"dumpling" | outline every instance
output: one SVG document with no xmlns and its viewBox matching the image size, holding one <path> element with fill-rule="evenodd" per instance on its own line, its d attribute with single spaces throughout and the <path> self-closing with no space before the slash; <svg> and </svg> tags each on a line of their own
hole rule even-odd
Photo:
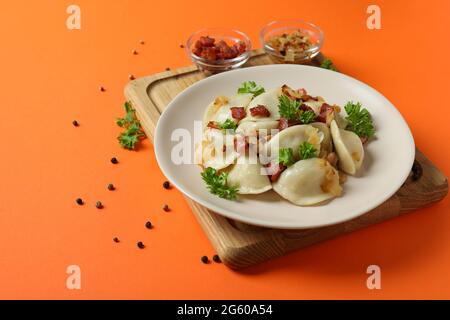
<svg viewBox="0 0 450 320">
<path fill-rule="evenodd" d="M 318 129 L 323 135 L 323 139 L 321 143 L 321 147 L 319 157 L 323 158 L 327 156 L 330 152 L 332 152 L 333 147 L 332 143 L 332 139 L 329 127 L 324 123 L 320 122 L 315 122 L 310 124 L 310 125 Z"/>
<path fill-rule="evenodd" d="M 223 169 L 231 165 L 239 157 L 239 153 L 235 151 L 234 144 L 234 135 L 224 135 L 221 130 L 207 128 L 204 132 L 202 141 L 196 145 L 195 152 L 195 163 L 200 165 L 204 168 L 211 167 L 217 170 Z"/>
<path fill-rule="evenodd" d="M 281 87 L 279 87 L 266 92 L 254 98 L 248 105 L 246 109 L 247 111 L 246 117 L 241 122 L 250 121 L 261 121 L 274 120 L 278 120 L 280 117 L 278 109 L 279 99 L 282 93 Z M 260 105 L 266 107 L 270 113 L 270 117 L 255 117 L 251 115 L 250 109 Z"/>
<path fill-rule="evenodd" d="M 278 121 L 272 120 L 264 121 L 251 121 L 241 122 L 237 128 L 235 133 L 240 133 L 244 135 L 245 136 L 255 136 L 258 134 L 259 130 L 266 130 L 266 134 L 270 136 L 272 128 L 273 129 L 277 129 L 278 127 Z"/>
<path fill-rule="evenodd" d="M 238 194 L 259 194 L 267 191 L 273 188 L 272 187 L 270 180 L 267 174 L 265 174 L 265 170 L 262 165 L 258 162 L 256 157 L 252 159 L 247 156 L 242 156 L 231 168 L 228 172 L 227 185 L 238 188 Z M 251 159 L 254 162 L 250 162 Z"/>
<path fill-rule="evenodd" d="M 355 174 L 357 170 L 361 167 L 364 157 L 364 149 L 361 140 L 358 135 L 353 132 L 346 130 L 340 129 L 337 125 L 336 121 L 332 120 L 330 128 L 333 141 L 339 160 L 339 165 L 340 169 L 346 173 L 351 175 Z"/>
<path fill-rule="evenodd" d="M 252 94 L 237 94 L 231 97 L 220 96 L 215 99 L 207 108 L 204 114 L 203 121 L 203 126 L 206 127 L 210 121 L 215 121 L 220 123 L 224 122 L 228 119 L 233 119 L 231 113 L 231 107 L 242 107 L 246 108 L 250 102 L 253 96 Z"/>
<path fill-rule="evenodd" d="M 264 149 L 264 153 L 260 156 L 267 157 L 271 160 L 278 159 L 278 155 L 279 149 L 284 148 L 291 148 L 294 153 L 294 157 L 297 161 L 299 158 L 298 149 L 301 144 L 306 141 L 312 144 L 319 154 L 320 153 L 321 147 L 321 143 L 324 137 L 323 133 L 322 133 L 316 128 L 310 125 L 295 125 L 281 131 L 275 135 L 266 143 Z"/>
<path fill-rule="evenodd" d="M 314 205 L 341 195 L 342 193 L 342 188 L 339 183 L 339 174 L 326 160 L 317 158 L 313 158 L 305 160 L 300 160 L 282 172 L 278 180 L 273 183 L 273 188 L 279 195 L 293 203 L 300 206 L 305 206 Z"/>
</svg>

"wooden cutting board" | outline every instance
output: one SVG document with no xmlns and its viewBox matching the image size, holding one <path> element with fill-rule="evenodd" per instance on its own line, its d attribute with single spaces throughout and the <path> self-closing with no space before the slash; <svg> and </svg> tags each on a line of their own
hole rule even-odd
<svg viewBox="0 0 450 320">
<path fill-rule="evenodd" d="M 241 269 L 285 254 L 292 251 L 393 218 L 416 209 L 429 205 L 444 198 L 448 191 L 447 178 L 416 148 L 416 161 L 410 177 L 394 196 L 375 209 L 353 220 L 327 227 L 303 230 L 284 230 L 256 227 L 227 219 L 211 211 L 188 198 L 186 198 L 195 216 L 222 260 L 229 267 L 235 269 Z M 153 140 L 155 127 L 160 115 L 172 99 L 180 92 L 196 82 L 208 76 L 194 65 L 161 73 L 134 80 L 125 87 L 125 95 L 132 103 L 136 110 L 144 130 L 149 138 Z M 254 66 L 274 63 L 262 50 L 254 50 L 246 66 Z M 320 64 L 324 57 L 320 54 L 311 64 L 316 65 Z"/>
</svg>

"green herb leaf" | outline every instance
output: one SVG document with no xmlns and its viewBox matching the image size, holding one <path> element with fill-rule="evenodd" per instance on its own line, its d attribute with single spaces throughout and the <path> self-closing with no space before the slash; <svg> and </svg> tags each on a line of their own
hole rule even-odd
<svg viewBox="0 0 450 320">
<path fill-rule="evenodd" d="M 278 107 L 280 116 L 289 120 L 297 120 L 299 116 L 299 109 L 301 102 L 299 101 L 289 99 L 286 95 L 281 95 L 279 98 L 279 102 Z"/>
<path fill-rule="evenodd" d="M 301 122 L 304 124 L 308 124 L 314 122 L 316 118 L 316 113 L 315 115 L 314 111 L 308 110 L 303 112 L 302 112 L 299 117 Z"/>
<path fill-rule="evenodd" d="M 237 195 L 238 189 L 234 187 L 227 186 L 227 180 L 228 174 L 224 172 L 218 174 L 216 169 L 208 167 L 201 174 L 202 178 L 206 184 L 208 189 L 213 194 L 225 199 L 231 200 L 235 200 Z"/>
<path fill-rule="evenodd" d="M 282 148 L 279 150 L 278 157 L 278 163 L 288 167 L 295 163 L 294 156 L 292 148 Z"/>
<path fill-rule="evenodd" d="M 223 130 L 236 130 L 237 126 L 237 123 L 234 121 L 230 119 L 228 119 L 222 123 L 218 123 L 219 128 Z"/>
<path fill-rule="evenodd" d="M 348 116 L 346 118 L 348 121 L 347 129 L 356 133 L 359 137 L 364 138 L 370 138 L 375 134 L 375 130 L 373 125 L 372 118 L 368 110 L 362 107 L 361 103 L 354 103 L 350 101 L 344 107 L 346 111 Z"/>
<path fill-rule="evenodd" d="M 117 138 L 118 138 L 119 143 L 123 148 L 131 150 L 135 148 L 137 142 L 139 142 L 140 138 L 145 136 L 144 132 L 141 129 L 140 123 L 136 116 L 136 112 L 132 106 L 130 102 L 125 102 L 124 107 L 126 114 L 124 118 L 118 118 L 115 123 L 126 130 L 120 134 Z"/>
<path fill-rule="evenodd" d="M 298 149 L 299 155 L 301 160 L 303 160 L 316 157 L 317 151 L 312 144 L 306 141 L 299 146 L 299 151 Z"/>
<path fill-rule="evenodd" d="M 254 97 L 255 97 L 265 92 L 265 89 L 261 86 L 256 84 L 256 82 L 252 81 L 248 81 L 243 83 L 242 83 L 240 87 L 238 89 L 238 93 L 241 94 L 246 93 L 250 93 L 254 95 Z"/>
<path fill-rule="evenodd" d="M 324 59 L 321 64 L 320 67 L 326 69 L 334 71 L 338 72 L 336 71 L 338 71 L 331 60 L 329 59 Z"/>
</svg>

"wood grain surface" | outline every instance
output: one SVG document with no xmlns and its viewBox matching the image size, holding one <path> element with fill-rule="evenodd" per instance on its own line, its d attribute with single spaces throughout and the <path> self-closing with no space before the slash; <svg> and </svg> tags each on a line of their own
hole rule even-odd
<svg viewBox="0 0 450 320">
<path fill-rule="evenodd" d="M 416 148 L 416 170 L 394 196 L 375 209 L 355 219 L 335 225 L 320 228 L 301 230 L 282 230 L 257 227 L 230 220 L 211 211 L 188 198 L 186 198 L 195 216 L 223 261 L 229 267 L 235 269 L 241 269 L 329 239 L 393 218 L 416 209 L 424 207 L 442 199 L 447 195 L 448 189 L 447 178 Z M 140 78 L 130 82 L 125 89 L 125 95 L 132 103 L 135 108 L 144 130 L 149 138 L 153 140 L 155 127 L 160 115 L 171 100 L 180 92 L 194 83 L 208 76 L 203 72 L 198 70 L 196 66 L 190 66 Z M 246 66 L 253 66 L 275 63 L 262 50 L 254 50 L 251 57 Z M 324 57 L 320 54 L 311 64 L 316 65 L 320 64 Z"/>
</svg>

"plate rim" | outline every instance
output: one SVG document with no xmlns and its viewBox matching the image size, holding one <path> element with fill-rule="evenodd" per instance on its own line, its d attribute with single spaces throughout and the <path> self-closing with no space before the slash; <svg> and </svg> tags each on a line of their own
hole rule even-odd
<svg viewBox="0 0 450 320">
<path fill-rule="evenodd" d="M 191 191 L 180 186 L 169 172 L 162 161 L 157 151 L 161 148 L 159 140 L 161 124 L 167 116 L 167 112 L 176 101 L 186 95 L 192 90 L 206 82 L 208 82 L 212 79 L 223 77 L 224 74 L 237 73 L 244 72 L 249 69 L 293 68 L 308 69 L 312 68 L 321 70 L 321 72 L 336 72 L 330 70 L 318 68 L 314 66 L 285 64 L 273 64 L 271 65 L 263 65 L 247 67 L 216 74 L 200 80 L 191 85 L 176 95 L 165 108 L 157 122 L 155 130 L 154 147 L 155 154 L 158 165 L 164 175 L 177 189 L 191 200 L 222 216 L 251 225 L 269 228 L 291 230 L 314 229 L 343 223 L 357 218 L 367 213 L 381 205 L 394 195 L 398 191 L 409 176 L 410 170 L 405 170 L 401 178 L 393 190 L 388 193 L 377 202 L 371 202 L 363 208 L 355 211 L 356 212 L 346 218 L 324 223 L 316 223 L 313 225 L 303 226 L 293 225 L 287 222 L 283 223 L 272 222 L 268 224 L 267 220 L 258 219 L 253 216 L 248 217 L 223 208 L 195 196 Z M 374 88 L 359 80 L 343 73 L 337 73 L 342 77 L 346 78 L 375 93 L 387 101 L 387 106 L 397 113 L 402 120 L 407 134 L 410 149 L 408 167 L 413 165 L 415 157 L 415 142 L 411 131 L 406 121 L 398 109 L 384 95 Z"/>
</svg>

